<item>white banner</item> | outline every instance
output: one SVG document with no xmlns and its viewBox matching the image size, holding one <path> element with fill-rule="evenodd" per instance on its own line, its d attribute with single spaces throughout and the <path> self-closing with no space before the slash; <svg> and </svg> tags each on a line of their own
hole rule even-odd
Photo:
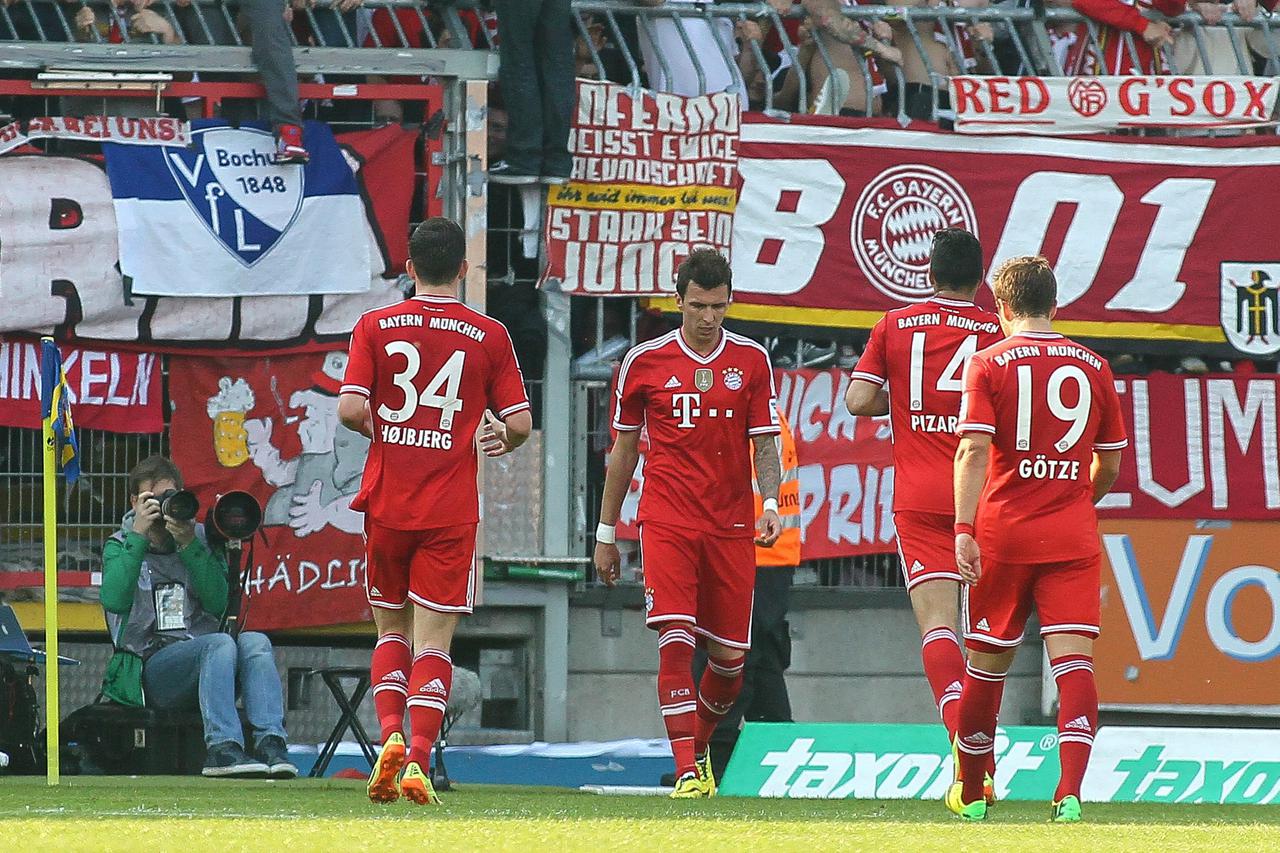
<svg viewBox="0 0 1280 853">
<path fill-rule="evenodd" d="M 955 130 L 975 134 L 1018 133 L 1041 134 L 1099 133 L 1118 129 L 1151 127 L 1208 129 L 1251 126 L 1271 121 L 1277 97 L 1276 78 L 1242 77 L 1115 76 L 1111 77 L 994 77 L 958 76 L 951 78 L 952 100 L 956 113 Z"/>
<path fill-rule="evenodd" d="M 16 149 L 35 139 L 55 138 L 137 145 L 187 145 L 191 142 L 189 124 L 185 121 L 168 117 L 138 118 L 111 116 L 86 116 L 81 118 L 73 117 L 39 117 L 31 119 L 26 129 L 19 120 L 0 127 L 0 154 Z"/>
<path fill-rule="evenodd" d="M 201 297 L 361 293 L 369 290 L 371 257 L 368 244 L 359 239 L 366 229 L 364 203 L 353 171 L 326 125 L 310 121 L 304 130 L 311 159 L 305 166 L 274 164 L 275 142 L 269 130 L 233 128 L 220 122 L 194 128 L 190 147 L 155 147 L 103 145 L 119 229 L 121 272 L 132 279 L 132 292 L 147 295 Z"/>
<path fill-rule="evenodd" d="M 1280 801 L 1280 731 L 1256 729 L 1134 728 L 1109 726 L 1101 728 L 1095 741 L 1083 787 L 1081 799 L 1094 802 L 1233 803 L 1265 804 Z"/>
</svg>

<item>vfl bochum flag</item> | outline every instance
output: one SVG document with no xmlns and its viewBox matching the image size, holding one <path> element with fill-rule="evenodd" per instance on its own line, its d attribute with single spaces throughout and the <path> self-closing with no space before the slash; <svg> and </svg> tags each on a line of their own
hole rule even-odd
<svg viewBox="0 0 1280 853">
<path fill-rule="evenodd" d="M 121 272 L 132 279 L 131 292 L 146 295 L 209 297 L 354 293 L 368 290 L 371 280 L 371 261 L 364 206 L 356 176 L 326 124 L 308 121 L 303 134 L 311 159 L 307 166 L 274 164 L 275 139 L 268 129 L 209 120 L 194 122 L 190 147 L 103 144 L 117 221 Z"/>
<path fill-rule="evenodd" d="M 42 382 L 41 389 L 42 415 L 46 437 L 52 435 L 55 442 L 55 455 L 68 484 L 74 484 L 79 476 L 78 444 L 74 429 L 65 373 L 59 348 L 51 338 L 42 338 L 41 367 Z"/>
</svg>

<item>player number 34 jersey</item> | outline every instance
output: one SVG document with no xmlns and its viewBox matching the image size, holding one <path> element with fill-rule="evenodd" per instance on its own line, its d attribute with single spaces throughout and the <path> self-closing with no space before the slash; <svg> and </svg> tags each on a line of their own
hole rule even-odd
<svg viewBox="0 0 1280 853">
<path fill-rule="evenodd" d="M 1024 331 L 973 355 L 966 364 L 959 428 L 960 435 L 980 433 L 992 435 L 991 461 L 976 520 L 981 551 L 1005 562 L 1036 563 L 1070 560 L 1097 554 L 1100 549 L 1090 470 L 1094 451 L 1117 451 L 1128 444 L 1111 368 L 1099 355 L 1057 333 Z"/>
<path fill-rule="evenodd" d="M 351 508 L 371 514 L 379 525 L 402 530 L 423 530 L 478 522 L 476 433 L 487 408 L 501 419 L 530 407 L 509 334 L 501 323 L 450 298 L 421 295 L 362 315 L 353 332 L 348 365 L 341 391 L 368 397 L 373 417 L 373 437 L 360 488 Z"/>
</svg>

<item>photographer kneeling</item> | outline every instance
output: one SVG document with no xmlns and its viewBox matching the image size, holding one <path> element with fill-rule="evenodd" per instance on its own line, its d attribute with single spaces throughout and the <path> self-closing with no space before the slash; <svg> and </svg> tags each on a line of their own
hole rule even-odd
<svg viewBox="0 0 1280 853">
<path fill-rule="evenodd" d="M 145 697 L 148 706 L 160 709 L 200 709 L 207 751 L 203 775 L 222 777 L 252 776 L 295 777 L 299 771 L 287 758 L 281 686 L 269 639 L 262 633 L 245 632 L 234 638 L 218 630 L 228 601 L 228 568 L 224 555 L 209 548 L 202 525 L 172 515 L 195 515 L 194 500 L 188 512 L 179 511 L 183 494 L 163 512 L 161 498 L 182 487 L 181 473 L 169 459 L 156 455 L 141 461 L 129 475 L 130 510 L 124 517 L 121 529 L 104 544 L 101 599 L 118 653 L 108 671 L 109 694 Z M 253 756 L 247 755 L 236 705 L 237 687 L 255 735 Z M 140 673 L 131 663 L 130 655 L 141 661 Z"/>
</svg>

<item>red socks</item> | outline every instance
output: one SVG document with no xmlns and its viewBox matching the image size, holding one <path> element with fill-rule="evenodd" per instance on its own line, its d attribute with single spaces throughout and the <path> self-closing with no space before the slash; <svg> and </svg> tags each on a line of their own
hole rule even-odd
<svg viewBox="0 0 1280 853">
<path fill-rule="evenodd" d="M 1051 670 L 1059 690 L 1058 737 L 1061 772 L 1060 782 L 1054 797 L 1056 802 L 1069 795 L 1079 797 L 1097 726 L 1099 702 L 1091 657 L 1083 655 L 1065 655 L 1050 660 Z"/>
<path fill-rule="evenodd" d="M 955 631 L 945 626 L 929 630 L 922 638 L 922 657 L 924 672 L 931 688 L 943 723 L 947 731 L 949 740 L 953 741 L 956 731 L 962 682 L 965 672 L 965 663 Z"/>
<path fill-rule="evenodd" d="M 380 723 L 382 742 L 395 733 L 402 733 L 412 658 L 411 646 L 407 638 L 398 633 L 388 633 L 379 638 L 372 655 L 370 672 L 375 709 Z"/>
<path fill-rule="evenodd" d="M 958 712 L 957 731 L 959 735 L 957 745 L 960 762 L 960 774 L 963 781 L 962 801 L 971 804 L 984 797 L 984 773 L 988 771 L 994 751 L 997 718 L 1006 674 L 988 672 L 975 668 L 971 663 L 966 665 L 966 672 Z"/>
<path fill-rule="evenodd" d="M 745 655 L 731 661 L 709 658 L 698 688 L 694 746 L 696 755 L 701 755 L 705 752 L 712 733 L 723 717 L 730 710 L 742 687 Z"/>
<path fill-rule="evenodd" d="M 409 685 L 409 697 L 407 701 L 410 718 L 411 736 L 408 761 L 416 762 L 425 770 L 429 765 L 431 748 L 438 736 L 446 709 L 452 678 L 452 665 L 450 655 L 446 652 L 434 649 L 425 649 L 414 656 Z"/>
<path fill-rule="evenodd" d="M 697 708 L 692 675 L 692 664 L 695 642 L 691 627 L 685 623 L 670 623 L 659 629 L 659 645 L 658 695 L 660 709 L 674 755 L 677 777 L 695 769 L 694 728 Z"/>
</svg>

